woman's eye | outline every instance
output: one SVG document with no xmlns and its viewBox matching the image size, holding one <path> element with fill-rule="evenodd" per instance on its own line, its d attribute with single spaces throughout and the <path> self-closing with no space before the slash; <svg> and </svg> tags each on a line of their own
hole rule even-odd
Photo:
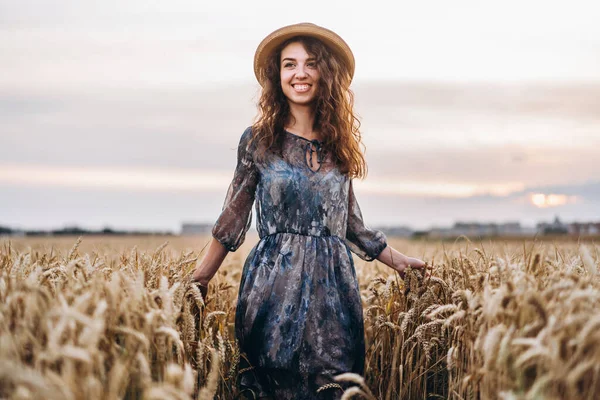
<svg viewBox="0 0 600 400">
<path fill-rule="evenodd" d="M 291 63 L 287 63 L 283 65 L 285 66 L 283 67 L 287 67 L 286 68 L 294 65 Z"/>
</svg>

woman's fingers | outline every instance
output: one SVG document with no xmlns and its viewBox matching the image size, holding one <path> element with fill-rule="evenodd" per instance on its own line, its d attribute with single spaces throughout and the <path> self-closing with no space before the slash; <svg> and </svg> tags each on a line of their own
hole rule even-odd
<svg viewBox="0 0 600 400">
<path fill-rule="evenodd" d="M 205 284 L 195 280 L 192 280 L 192 284 L 196 286 L 199 290 L 201 294 L 205 304 L 207 303 L 208 285 L 208 283 Z"/>
<path fill-rule="evenodd" d="M 427 264 L 423 261 L 419 259 L 415 258 L 410 258 L 408 263 L 409 265 L 410 266 L 414 268 L 422 268 L 426 266 Z"/>
<path fill-rule="evenodd" d="M 421 270 L 423 277 L 427 279 L 431 277 L 431 271 L 434 267 L 428 263 L 416 258 L 408 257 L 405 262 L 401 267 L 396 269 L 400 274 L 401 278 L 404 279 L 405 273 L 406 268 L 409 268 Z"/>
<path fill-rule="evenodd" d="M 203 298 L 206 304 L 207 301 L 208 285 L 203 285 L 198 283 L 198 286 Z"/>
</svg>

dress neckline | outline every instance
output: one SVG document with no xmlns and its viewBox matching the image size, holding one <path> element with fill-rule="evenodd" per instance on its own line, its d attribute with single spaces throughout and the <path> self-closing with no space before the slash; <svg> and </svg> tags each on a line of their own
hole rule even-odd
<svg viewBox="0 0 600 400">
<path fill-rule="evenodd" d="M 311 140 L 298 135 L 288 131 L 284 128 L 284 132 L 293 137 L 298 138 L 304 141 L 306 143 L 303 145 L 305 152 L 305 156 L 304 160 L 308 168 L 314 173 L 319 172 L 323 164 L 325 156 L 326 150 L 324 149 L 325 143 L 316 139 Z M 314 170 L 313 163 L 313 155 L 316 151 L 317 156 L 318 168 Z"/>
<path fill-rule="evenodd" d="M 292 136 L 308 142 L 315 143 L 324 144 L 324 141 L 320 141 L 316 139 L 311 140 L 301 136 L 293 133 L 285 129 L 284 128 L 284 132 Z"/>
</svg>

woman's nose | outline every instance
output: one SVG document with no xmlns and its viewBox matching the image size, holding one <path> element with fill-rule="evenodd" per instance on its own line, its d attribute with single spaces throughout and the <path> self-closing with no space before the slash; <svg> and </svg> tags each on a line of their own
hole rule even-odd
<svg viewBox="0 0 600 400">
<path fill-rule="evenodd" d="M 306 77 L 307 75 L 306 71 L 304 66 L 299 66 L 297 71 L 296 73 L 296 77 Z"/>
</svg>

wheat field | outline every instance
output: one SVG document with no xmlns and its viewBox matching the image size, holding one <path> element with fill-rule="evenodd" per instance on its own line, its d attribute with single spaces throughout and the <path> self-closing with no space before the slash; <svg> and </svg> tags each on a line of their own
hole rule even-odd
<svg viewBox="0 0 600 400">
<path fill-rule="evenodd" d="M 207 303 L 188 280 L 208 241 L 208 237 L 109 237 L 0 238 L 0 399 L 234 399 L 240 355 L 232 332 L 241 265 L 257 239 L 250 236 L 239 250 L 228 257 L 211 284 Z M 598 275 L 600 246 L 593 239 L 586 242 L 541 240 L 475 241 L 462 238 L 452 242 L 390 240 L 391 245 L 406 254 L 424 259 L 434 266 L 430 277 L 422 277 L 418 271 L 409 271 L 404 281 L 386 265 L 355 260 L 363 300 L 367 350 L 365 377 L 347 374 L 337 377 L 355 384 L 344 393 L 345 399 L 594 399 L 600 391 L 600 282 Z"/>
</svg>

